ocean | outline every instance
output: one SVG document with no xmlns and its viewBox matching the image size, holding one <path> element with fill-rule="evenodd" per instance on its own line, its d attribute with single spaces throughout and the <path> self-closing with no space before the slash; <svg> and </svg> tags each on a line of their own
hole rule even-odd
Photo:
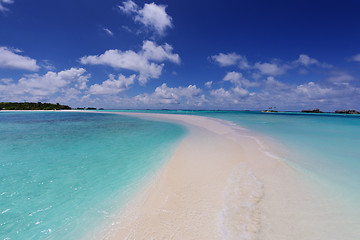
<svg viewBox="0 0 360 240">
<path fill-rule="evenodd" d="M 196 114 L 230 121 L 242 127 L 246 128 L 263 137 L 269 141 L 274 140 L 286 150 L 280 158 L 308 175 L 317 179 L 335 191 L 339 191 L 343 194 L 360 202 L 360 116 L 356 115 L 322 114 L 290 113 L 282 113 L 240 112 L 228 111 L 220 112 L 197 112 Z"/>
<path fill-rule="evenodd" d="M 126 203 L 171 155 L 180 139 L 185 136 L 187 130 L 178 125 L 109 114 L 77 113 L 40 113 L 18 112 L 14 113 L 0 112 L 0 208 L 0 239 L 71 239 L 85 235 L 85 230 L 93 229 L 94 235 L 115 219 L 120 206 Z M 313 184 L 335 201 L 338 212 L 344 212 L 344 216 L 339 216 L 339 222 L 350 214 L 360 221 L 360 132 L 360 116 L 354 115 L 283 113 L 268 113 L 241 111 L 139 111 L 141 112 L 200 115 L 229 121 L 235 124 L 248 129 L 270 144 L 269 153 L 275 155 L 301 173 Z M 277 143 L 274 147 L 285 151 L 272 152 L 271 145 L 272 141 Z"/>
<path fill-rule="evenodd" d="M 354 239 L 354 236 L 360 237 L 360 230 L 358 226 L 360 222 L 360 121 L 360 115 L 347 115 L 327 113 L 319 114 L 292 112 L 269 113 L 246 111 L 146 111 L 155 113 L 184 114 L 196 115 L 226 120 L 243 128 L 250 130 L 250 134 L 256 136 L 262 143 L 261 150 L 273 157 L 285 162 L 303 177 L 304 182 L 317 191 L 316 198 L 318 203 L 323 201 L 324 207 L 315 214 L 321 220 L 329 229 L 318 229 L 318 231 L 331 234 L 336 232 L 341 238 L 334 236 L 328 239 Z"/>
<path fill-rule="evenodd" d="M 178 114 L 195 115 L 215 118 L 229 121 L 243 128 L 249 129 L 253 133 L 267 140 L 268 142 L 275 141 L 277 145 L 286 150 L 279 154 L 283 154 L 280 158 L 288 163 L 312 176 L 327 182 L 333 186 L 337 186 L 360 200 L 360 115 L 347 115 L 328 113 L 318 114 L 291 112 L 266 113 L 255 111 L 210 111 L 182 110 L 175 111 L 169 110 L 163 111 L 141 111 L 142 112 Z"/>
<path fill-rule="evenodd" d="M 0 240 L 27 239 L 80 239 L 83 235 L 94 236 L 114 221 L 121 210 L 120 206 L 125 204 L 149 178 L 153 177 L 156 172 L 171 155 L 180 139 L 186 134 L 186 130 L 180 126 L 163 122 L 158 122 L 111 114 L 42 112 L 6 112 L 0 111 Z"/>
</svg>

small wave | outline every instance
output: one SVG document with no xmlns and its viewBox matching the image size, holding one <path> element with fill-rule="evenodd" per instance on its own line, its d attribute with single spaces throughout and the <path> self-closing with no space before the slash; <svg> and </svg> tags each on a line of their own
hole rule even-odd
<svg viewBox="0 0 360 240">
<path fill-rule="evenodd" d="M 259 231 L 261 222 L 260 215 L 260 210 L 258 205 L 263 196 L 263 184 L 256 177 L 245 163 L 241 163 L 233 172 L 229 180 L 229 183 L 226 188 L 224 194 L 224 206 L 220 214 L 220 230 L 224 238 L 228 240 L 250 240 L 255 239 L 256 235 Z"/>
<path fill-rule="evenodd" d="M 242 127 L 235 123 L 231 121 L 223 120 L 223 124 L 225 124 L 232 128 L 238 135 L 242 136 L 247 137 L 253 140 L 258 144 L 259 148 L 260 151 L 269 157 L 278 160 L 286 160 L 284 159 L 270 151 L 268 146 L 265 143 L 255 136 L 253 134 L 249 129 Z"/>
</svg>

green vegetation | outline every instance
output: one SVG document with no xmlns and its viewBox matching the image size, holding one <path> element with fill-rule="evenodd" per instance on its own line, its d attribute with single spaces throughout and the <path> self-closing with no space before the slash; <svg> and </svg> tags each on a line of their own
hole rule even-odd
<svg viewBox="0 0 360 240">
<path fill-rule="evenodd" d="M 65 105 L 60 105 L 59 103 L 55 104 L 47 103 L 36 102 L 38 103 L 28 102 L 24 102 L 20 103 L 16 102 L 0 102 L 0 110 L 54 110 L 67 109 L 71 109 L 69 106 Z"/>
</svg>

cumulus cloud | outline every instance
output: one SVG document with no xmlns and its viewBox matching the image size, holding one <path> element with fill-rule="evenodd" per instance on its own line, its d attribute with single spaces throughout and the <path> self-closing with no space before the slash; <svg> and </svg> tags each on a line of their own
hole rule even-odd
<svg viewBox="0 0 360 240">
<path fill-rule="evenodd" d="M 257 70 L 258 72 L 254 72 L 254 74 L 270 75 L 280 75 L 285 73 L 291 66 L 284 64 L 279 64 L 274 61 L 274 62 L 270 63 L 264 62 L 265 63 L 259 62 L 258 62 L 253 65 L 249 64 L 249 63 L 246 57 L 235 53 L 223 54 L 225 53 L 219 53 L 218 55 L 214 55 L 209 58 L 212 60 L 220 66 L 223 67 L 228 66 L 232 66 L 237 65 L 238 68 L 244 70 Z"/>
<path fill-rule="evenodd" d="M 328 98 L 333 92 L 333 89 L 330 87 L 322 86 L 314 82 L 307 82 L 309 83 L 302 84 L 296 87 L 295 92 L 296 93 L 306 99 L 315 100 L 319 100 Z"/>
<path fill-rule="evenodd" d="M 276 63 L 271 63 L 263 62 L 265 63 L 257 62 L 254 66 L 254 68 L 259 70 L 261 74 L 266 75 L 273 75 L 271 76 L 281 75 L 285 73 L 287 69 L 287 66 L 283 65 L 280 65 Z"/>
<path fill-rule="evenodd" d="M 214 55 L 210 57 L 211 59 L 221 66 L 229 66 L 236 65 L 238 61 L 242 58 L 241 56 L 235 53 L 223 54 L 225 53 L 219 53 L 218 55 Z"/>
<path fill-rule="evenodd" d="M 275 79 L 273 76 L 268 76 L 264 81 L 265 88 L 268 89 L 279 91 L 284 91 L 282 90 L 288 91 L 291 86 Z"/>
<path fill-rule="evenodd" d="M 227 81 L 231 83 L 233 87 L 231 87 L 227 90 L 224 88 L 215 89 L 210 91 L 210 95 L 214 97 L 213 102 L 225 105 L 227 104 L 230 105 L 237 104 L 244 100 L 245 99 L 250 96 L 255 95 L 255 93 L 251 92 L 245 88 L 257 86 L 260 84 L 253 82 L 249 81 L 248 79 L 244 78 L 243 74 L 239 72 L 231 71 L 233 72 L 229 72 L 224 76 L 223 81 Z"/>
<path fill-rule="evenodd" d="M 205 97 L 202 93 L 202 90 L 195 85 L 190 85 L 187 87 L 178 87 L 174 88 L 168 87 L 166 83 L 163 83 L 162 85 L 156 88 L 152 94 L 147 93 L 138 95 L 134 97 L 135 100 L 144 104 L 147 105 L 149 104 L 154 106 L 169 105 L 197 106 L 201 105 L 206 101 Z"/>
<path fill-rule="evenodd" d="M 245 78 L 242 73 L 237 72 L 233 71 L 232 72 L 228 72 L 223 79 L 224 81 L 228 81 L 230 82 L 235 86 L 241 87 L 241 86 L 246 88 L 250 87 L 254 87 L 259 86 L 259 83 L 251 81 Z"/>
<path fill-rule="evenodd" d="M 89 78 L 90 78 L 90 74 L 86 74 L 86 70 L 82 68 L 73 68 L 58 72 L 54 72 L 50 71 L 43 75 L 36 74 L 32 74 L 26 75 L 18 80 L 17 82 L 11 81 L 5 82 L 4 84 L 0 84 L 0 95 L 7 96 L 11 96 L 15 95 L 22 96 L 30 95 L 40 97 L 49 96 L 59 92 L 63 90 L 71 84 L 75 87 L 79 89 L 85 89 Z"/>
<path fill-rule="evenodd" d="M 205 87 L 210 88 L 212 88 L 213 81 L 207 81 L 209 82 L 205 82 L 204 86 L 205 84 Z"/>
<path fill-rule="evenodd" d="M 147 59 L 149 60 L 160 61 L 158 62 L 167 60 L 172 62 L 175 63 L 180 64 L 180 58 L 178 54 L 176 54 L 172 53 L 173 49 L 174 48 L 170 45 L 166 43 L 164 45 L 158 46 L 153 42 L 151 41 L 144 41 L 142 49 L 143 51 L 143 56 Z"/>
<path fill-rule="evenodd" d="M 100 55 L 95 55 L 85 56 L 80 59 L 81 64 L 106 65 L 112 67 L 116 69 L 125 69 L 134 71 L 139 73 L 138 79 L 140 83 L 144 85 L 151 78 L 158 78 L 161 74 L 164 64 L 156 63 L 154 62 L 159 62 L 168 61 L 179 64 L 180 62 L 180 58 L 178 54 L 172 53 L 173 49 L 170 45 L 166 43 L 163 45 L 157 45 L 151 41 L 144 41 L 143 43 L 142 50 L 138 52 L 135 52 L 131 50 L 123 51 L 115 49 L 108 50 L 104 53 Z"/>
<path fill-rule="evenodd" d="M 300 54 L 298 59 L 294 62 L 301 64 L 305 66 L 313 65 L 314 64 L 318 64 L 319 62 L 319 61 L 313 58 L 312 58 L 305 54 Z"/>
<path fill-rule="evenodd" d="M 0 0 L 0 11 L 3 12 L 10 10 L 5 6 L 3 5 L 12 4 L 14 3 L 14 0 Z"/>
<path fill-rule="evenodd" d="M 117 80 L 113 74 L 109 74 L 109 79 L 105 81 L 100 84 L 95 84 L 91 86 L 90 85 L 89 91 L 91 94 L 98 95 L 106 95 L 111 94 L 109 95 L 117 94 L 121 92 L 123 92 L 129 89 L 132 84 L 134 84 L 135 79 L 136 75 L 134 75 L 134 74 L 129 77 L 128 78 L 121 74 L 119 74 Z"/>
<path fill-rule="evenodd" d="M 123 11 L 123 12 L 128 14 L 135 13 L 138 11 L 138 5 L 132 1 L 130 0 L 126 1 L 124 1 L 123 4 L 118 6 L 121 11 Z"/>
<path fill-rule="evenodd" d="M 277 80 L 273 77 L 269 77 L 263 82 L 264 86 L 259 94 L 257 94 L 255 98 L 251 99 L 250 103 L 257 102 L 264 106 L 264 104 L 269 103 L 269 105 L 288 110 L 296 110 L 316 108 L 333 111 L 337 108 L 354 108 L 354 105 L 359 99 L 360 88 L 355 85 L 349 84 L 342 85 L 332 82 L 327 81 L 321 82 L 315 82 L 311 81 L 299 84 L 299 85 L 287 83 Z"/>
<path fill-rule="evenodd" d="M 220 66 L 222 67 L 238 65 L 239 68 L 242 69 L 248 69 L 251 67 L 248 62 L 245 56 L 242 56 L 238 54 L 234 53 L 230 53 L 226 54 L 222 53 L 217 54 L 219 55 L 214 55 L 209 58 L 212 60 Z"/>
<path fill-rule="evenodd" d="M 226 91 L 224 88 L 221 88 L 213 90 L 209 93 L 212 95 L 222 100 L 225 98 L 230 98 L 232 94 L 231 93 L 230 91 Z"/>
<path fill-rule="evenodd" d="M 228 53 L 230 54 L 219 53 L 218 55 L 214 55 L 209 58 L 222 67 L 227 66 L 237 66 L 239 69 L 244 70 L 251 75 L 253 79 L 260 79 L 263 75 L 272 76 L 277 76 L 285 74 L 289 70 L 298 68 L 302 67 L 303 68 L 298 70 L 307 75 L 309 66 L 316 66 L 322 68 L 332 68 L 333 66 L 329 64 L 323 62 L 319 62 L 318 60 L 311 57 L 305 54 L 300 54 L 298 59 L 291 61 L 285 62 L 278 59 L 274 59 L 269 62 L 263 62 L 259 61 L 253 64 L 250 64 L 245 56 L 240 55 L 236 53 Z"/>
<path fill-rule="evenodd" d="M 226 90 L 223 88 L 216 89 L 211 91 L 210 95 L 214 96 L 213 103 L 219 103 L 223 105 L 230 105 L 237 104 L 244 99 L 249 96 L 254 95 L 254 93 L 251 93 L 247 90 L 238 86 L 234 87 L 233 87 L 228 90 Z"/>
<path fill-rule="evenodd" d="M 17 49 L 13 49 L 6 47 L 2 46 L 4 47 L 0 47 L 0 68 L 9 68 L 27 70 L 32 71 L 36 71 L 40 68 L 37 64 L 36 60 L 26 56 L 23 56 L 19 54 L 21 51 Z"/>
<path fill-rule="evenodd" d="M 293 62 L 293 67 L 297 67 L 297 65 L 304 66 L 304 67 L 308 67 L 314 65 L 315 65 L 322 68 L 330 68 L 334 67 L 330 64 L 322 62 L 322 64 L 319 60 L 312 58 L 309 56 L 305 54 L 300 54 L 298 59 L 294 61 Z"/>
<path fill-rule="evenodd" d="M 143 8 L 141 8 L 134 2 L 130 0 L 123 2 L 123 4 L 118 6 L 120 10 L 127 14 L 134 15 L 134 21 L 140 23 L 148 29 L 156 33 L 161 36 L 165 34 L 165 30 L 172 27 L 172 19 L 166 12 L 166 6 L 162 5 L 158 5 L 154 3 L 148 3 L 150 4 L 145 3 Z"/>
<path fill-rule="evenodd" d="M 225 81 L 230 81 L 232 84 L 237 85 L 241 85 L 241 81 L 240 81 L 243 76 L 242 73 L 237 72 L 233 71 L 232 72 L 228 72 L 223 79 Z"/>
</svg>

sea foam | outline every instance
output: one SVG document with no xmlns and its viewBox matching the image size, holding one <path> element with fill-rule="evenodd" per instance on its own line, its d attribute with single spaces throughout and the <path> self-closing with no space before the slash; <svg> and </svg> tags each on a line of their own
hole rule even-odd
<svg viewBox="0 0 360 240">
<path fill-rule="evenodd" d="M 260 217 L 260 210 L 258 205 L 263 196 L 263 184 L 256 177 L 246 163 L 240 163 L 237 168 L 233 171 L 228 184 L 224 192 L 224 206 L 220 214 L 219 220 L 220 230 L 224 238 L 228 240 L 236 239 L 241 240 L 250 240 L 255 239 L 257 233 L 260 229 L 261 220 Z"/>
</svg>

